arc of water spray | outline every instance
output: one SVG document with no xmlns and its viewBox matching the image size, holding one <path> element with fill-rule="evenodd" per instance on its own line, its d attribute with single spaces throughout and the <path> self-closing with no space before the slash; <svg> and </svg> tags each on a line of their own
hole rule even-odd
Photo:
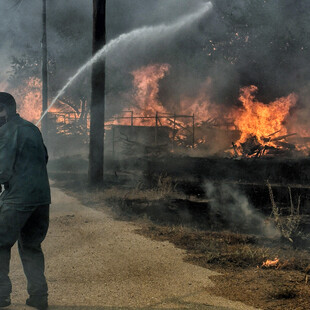
<svg viewBox="0 0 310 310">
<path fill-rule="evenodd" d="M 122 43 L 131 42 L 142 37 L 156 37 L 154 38 L 163 37 L 166 35 L 170 35 L 177 32 L 185 26 L 191 23 L 205 15 L 205 14 L 211 10 L 213 6 L 211 2 L 207 2 L 201 6 L 197 12 L 187 15 L 181 18 L 174 23 L 167 25 L 163 24 L 156 26 L 147 27 L 143 27 L 122 35 L 112 40 L 107 44 L 100 50 L 89 60 L 82 66 L 78 70 L 73 76 L 69 78 L 67 82 L 61 90 L 57 94 L 49 106 L 44 112 L 41 117 L 35 125 L 39 125 L 42 120 L 47 114 L 51 107 L 55 104 L 59 97 L 63 95 L 68 87 L 76 80 L 78 76 L 91 66 L 107 55 L 107 53 L 117 47 Z"/>
</svg>

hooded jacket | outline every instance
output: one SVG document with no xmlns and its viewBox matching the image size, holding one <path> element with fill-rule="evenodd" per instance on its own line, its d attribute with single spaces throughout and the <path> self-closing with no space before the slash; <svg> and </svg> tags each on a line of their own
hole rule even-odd
<svg viewBox="0 0 310 310">
<path fill-rule="evenodd" d="M 10 119 L 7 123 L 0 128 L 0 184 L 4 184 L 5 189 L 0 198 L 0 207 L 4 205 L 9 206 L 14 206 L 21 209 L 43 205 L 47 205 L 51 203 L 49 183 L 46 166 L 48 158 L 47 151 L 43 141 L 42 136 L 38 128 L 31 123 L 23 119 L 17 114 Z"/>
</svg>

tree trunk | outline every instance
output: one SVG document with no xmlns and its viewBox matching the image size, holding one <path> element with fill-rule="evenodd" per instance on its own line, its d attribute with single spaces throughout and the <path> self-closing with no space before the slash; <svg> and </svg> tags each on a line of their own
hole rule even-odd
<svg viewBox="0 0 310 310">
<path fill-rule="evenodd" d="M 90 118 L 90 129 L 89 162 L 89 170 L 88 174 L 89 184 L 92 187 L 100 187 L 103 183 L 104 157 L 104 119 L 105 97 L 105 65 L 104 61 L 100 63 L 94 64 L 92 70 L 92 86 Z M 105 12 L 106 12 L 106 0 L 93 0 L 93 55 L 101 48 L 105 45 L 106 41 Z"/>
<path fill-rule="evenodd" d="M 43 0 L 42 15 L 42 26 L 43 30 L 42 41 L 42 113 L 44 113 L 48 106 L 48 91 L 47 80 L 48 76 L 47 59 L 47 44 L 46 23 L 46 0 Z M 42 119 L 41 126 L 42 134 L 46 141 L 47 138 L 48 128 L 48 118 L 47 116 Z"/>
</svg>

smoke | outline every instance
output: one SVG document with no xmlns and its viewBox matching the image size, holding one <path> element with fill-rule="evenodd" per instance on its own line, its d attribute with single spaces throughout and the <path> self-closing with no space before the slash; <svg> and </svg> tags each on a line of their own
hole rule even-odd
<svg viewBox="0 0 310 310">
<path fill-rule="evenodd" d="M 47 3 L 47 22 L 48 48 L 49 58 L 56 62 L 57 69 L 50 77 L 49 81 L 52 93 L 61 88 L 66 81 L 77 69 L 83 63 L 91 56 L 92 36 L 92 1 L 76 0 L 56 0 Z M 0 81 L 8 78 L 8 72 L 12 56 L 30 55 L 34 53 L 40 52 L 40 42 L 42 34 L 41 19 L 42 1 L 36 0 L 30 2 L 24 1 L 17 7 L 12 7 L 10 1 L 0 1 L 0 16 L 2 23 L 0 31 L 1 40 L 0 51 L 0 62 L 1 66 Z M 180 17 L 195 12 L 204 1 L 195 0 L 190 3 L 184 0 L 160 1 L 122 0 L 107 0 L 107 42 L 121 35 L 142 27 L 149 27 L 160 24 L 169 24 Z M 123 73 L 130 75 L 130 62 L 134 63 L 136 53 L 133 49 L 127 63 L 125 59 L 118 58 L 117 71 L 121 71 L 122 77 L 114 72 L 113 85 L 120 84 L 124 78 Z M 110 59 L 112 63 L 117 58 L 113 55 Z M 139 49 L 137 45 L 135 49 L 138 53 Z M 124 50 L 122 58 L 127 54 Z M 159 50 L 158 46 L 154 51 Z"/>
<path fill-rule="evenodd" d="M 299 95 L 308 83 L 310 75 L 308 63 L 308 55 L 310 26 L 308 20 L 310 6 L 306 2 L 299 6 L 293 1 L 262 0 L 248 1 L 213 0 L 214 9 L 208 18 L 204 18 L 194 25 L 183 30 L 168 40 L 163 39 L 161 44 L 148 46 L 148 40 L 143 41 L 139 45 L 120 50 L 112 57 L 107 57 L 107 66 L 110 73 L 107 79 L 108 91 L 116 84 L 121 88 L 128 89 L 132 86 L 132 78 L 129 73 L 138 68 L 153 63 L 167 63 L 171 65 L 170 73 L 160 83 L 159 99 L 165 106 L 170 105 L 176 110 L 181 97 L 195 98 L 207 78 L 211 79 L 211 86 L 206 95 L 211 101 L 224 108 L 239 105 L 238 97 L 240 88 L 244 86 L 253 85 L 258 86 L 258 100 L 268 103 L 294 92 Z M 160 1 L 157 7 L 155 4 L 143 8 L 137 5 L 137 15 L 141 14 L 143 18 L 136 16 L 136 21 L 131 23 L 128 18 L 117 28 L 136 26 L 140 23 L 153 24 L 155 15 L 160 20 L 164 20 L 177 6 L 173 0 L 169 8 Z M 108 108 L 120 106 L 120 102 L 115 99 L 115 94 L 108 93 Z M 308 109 L 307 103 L 309 97 L 299 96 L 298 109 L 302 106 Z M 154 15 L 144 15 L 150 7 Z M 192 9 L 197 5 L 192 3 L 187 7 Z M 124 11 L 120 8 L 120 15 Z M 185 7 L 182 1 L 181 7 Z M 125 9 L 130 9 L 125 5 Z M 301 113 L 298 117 L 305 114 Z"/>
<path fill-rule="evenodd" d="M 203 17 L 180 31 L 153 40 L 152 33 L 146 33 L 137 44 L 128 42 L 106 57 L 106 76 L 107 116 L 112 115 L 122 110 L 123 102 L 128 100 L 125 94 L 131 91 L 133 77 L 130 73 L 144 66 L 159 63 L 166 63 L 170 65 L 170 73 L 161 80 L 159 86 L 159 101 L 177 109 L 180 97 L 195 98 L 208 78 L 211 82 L 206 94 L 211 102 L 225 108 L 240 104 L 238 100 L 239 89 L 243 86 L 254 85 L 258 86 L 258 99 L 262 102 L 271 102 L 290 93 L 295 92 L 299 98 L 293 124 L 303 123 L 307 126 L 309 95 L 307 91 L 310 76 L 309 59 L 310 25 L 308 17 L 310 12 L 310 1 L 297 2 L 292 0 L 258 0 L 248 1 L 214 0 L 212 13 L 207 17 Z M 56 66 L 49 75 L 50 97 L 54 97 L 58 91 L 82 64 L 91 57 L 92 29 L 92 1 L 78 0 L 48 0 L 48 42 L 49 58 Z M 200 0 L 158 0 L 154 1 L 136 0 L 107 0 L 107 42 L 111 41 L 123 34 L 142 28 L 153 28 L 157 25 L 169 25 L 187 15 L 193 14 L 207 2 Z M 0 62 L 1 67 L 0 78 L 1 87 L 7 84 L 12 56 L 19 57 L 23 55 L 31 56 L 40 54 L 42 0 L 24 1 L 18 7 L 12 7 L 11 1 L 1 1 L 0 6 L 1 29 Z M 78 81 L 68 89 L 67 95 L 72 96 L 78 91 L 88 94 L 90 80 L 88 71 L 85 75 L 87 82 Z M 9 82 L 11 89 L 20 85 Z M 40 77 L 40 71 L 34 77 Z M 301 107 L 303 112 L 297 112 Z"/>
<path fill-rule="evenodd" d="M 221 219 L 225 221 L 227 228 L 237 229 L 237 231 L 257 234 L 272 238 L 280 237 L 280 233 L 275 227 L 272 222 L 267 222 L 264 218 L 251 204 L 245 194 L 240 191 L 237 186 L 226 184 L 214 184 L 206 181 L 205 187 L 207 196 L 210 201 L 211 208 L 214 214 L 218 215 Z"/>
<path fill-rule="evenodd" d="M 121 50 L 121 54 L 131 49 L 137 45 L 143 43 L 148 45 L 151 44 L 159 44 L 161 39 L 167 40 L 177 32 L 187 25 L 200 18 L 208 12 L 212 7 L 210 2 L 199 9 L 199 11 L 181 18 L 176 22 L 169 25 L 161 25 L 153 27 L 144 27 L 141 29 L 134 30 L 128 33 L 121 35 L 107 44 L 100 50 L 89 60 L 77 70 L 77 71 L 67 82 L 52 101 L 47 110 L 46 109 L 37 123 L 37 126 L 45 116 L 49 110 L 56 102 L 82 73 L 110 53 L 117 57 L 117 53 Z"/>
<path fill-rule="evenodd" d="M 49 93 L 52 97 L 54 92 L 62 86 L 66 79 L 75 68 L 85 61 L 91 53 L 92 39 L 92 5 L 86 1 L 57 1 L 47 1 L 47 25 L 48 47 L 49 69 Z M 1 43 L 0 48 L 0 62 L 1 66 L 0 81 L 8 81 L 8 91 L 20 86 L 19 81 L 9 79 L 13 75 L 16 68 L 11 67 L 15 58 L 20 62 L 14 62 L 17 67 L 18 75 L 28 75 L 27 78 L 41 78 L 40 62 L 41 58 L 42 18 L 42 0 L 35 0 L 33 1 L 22 1 L 19 6 L 12 6 L 12 1 L 1 1 L 0 6 L 0 17 L 2 22 L 2 26 L 0 30 Z M 32 63 L 37 63 L 37 72 L 35 73 L 22 63 L 23 58 Z"/>
</svg>

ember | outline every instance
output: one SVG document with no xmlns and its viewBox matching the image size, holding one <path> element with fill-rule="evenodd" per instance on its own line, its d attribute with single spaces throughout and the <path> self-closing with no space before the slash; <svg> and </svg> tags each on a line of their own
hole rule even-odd
<svg viewBox="0 0 310 310">
<path fill-rule="evenodd" d="M 261 267 L 264 268 L 270 268 L 275 267 L 276 269 L 279 265 L 280 261 L 278 258 L 273 259 L 275 260 L 269 260 L 269 259 L 264 262 L 263 263 Z"/>
</svg>

